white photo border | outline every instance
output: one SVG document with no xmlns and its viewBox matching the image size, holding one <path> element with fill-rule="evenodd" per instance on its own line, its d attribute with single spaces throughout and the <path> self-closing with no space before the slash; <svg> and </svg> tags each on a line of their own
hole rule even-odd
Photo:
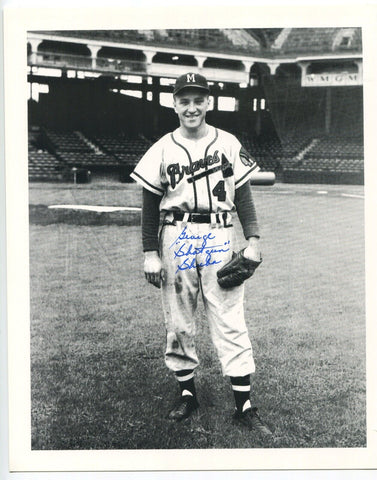
<svg viewBox="0 0 377 480">
<path fill-rule="evenodd" d="M 284 6 L 240 6 L 229 15 L 229 6 L 214 7 L 203 4 L 199 15 L 188 18 L 181 14 L 180 6 L 138 8 L 134 7 L 120 8 L 29 8 L 5 7 L 4 12 L 4 64 L 5 120 L 7 273 L 9 410 L 9 466 L 11 471 L 104 471 L 277 470 L 316 469 L 372 469 L 377 467 L 377 455 L 376 372 L 377 358 L 375 341 L 376 331 L 374 315 L 377 310 L 375 290 L 376 282 L 375 255 L 376 236 L 373 226 L 373 215 L 377 206 L 374 162 L 377 101 L 375 91 L 376 77 L 377 10 L 373 5 L 316 7 Z M 212 28 L 227 28 L 248 26 L 263 27 L 361 26 L 363 30 L 364 88 L 364 108 L 366 219 L 367 351 L 367 447 L 343 449 L 251 449 L 213 450 L 151 450 L 39 451 L 31 450 L 30 391 L 29 282 L 29 268 L 27 144 L 27 32 L 31 30 L 163 28 L 209 28 L 209 21 Z"/>
</svg>

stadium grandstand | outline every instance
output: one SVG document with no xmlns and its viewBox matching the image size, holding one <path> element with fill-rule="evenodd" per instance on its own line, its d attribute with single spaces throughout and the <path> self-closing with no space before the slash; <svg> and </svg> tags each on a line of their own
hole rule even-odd
<svg viewBox="0 0 377 480">
<path fill-rule="evenodd" d="M 211 86 L 212 107 L 207 116 L 209 123 L 234 133 L 255 158 L 263 171 L 274 171 L 280 182 L 346 183 L 362 184 L 364 180 L 363 123 L 362 39 L 360 27 L 320 28 L 210 29 L 38 31 L 28 31 L 27 44 L 28 78 L 30 96 L 28 104 L 29 148 L 29 181 L 92 181 L 117 178 L 121 183 L 130 181 L 129 174 L 143 154 L 155 140 L 178 125 L 172 105 L 172 87 L 177 76 L 190 71 L 199 72 L 206 76 Z"/>
</svg>

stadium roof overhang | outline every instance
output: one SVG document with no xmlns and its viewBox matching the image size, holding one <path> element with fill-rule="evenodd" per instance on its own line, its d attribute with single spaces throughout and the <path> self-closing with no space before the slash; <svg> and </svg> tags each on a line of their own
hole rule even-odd
<svg viewBox="0 0 377 480">
<path fill-rule="evenodd" d="M 38 32 L 28 32 L 28 41 L 32 46 L 32 52 L 36 55 L 38 46 L 41 42 L 46 41 L 75 44 L 88 47 L 91 53 L 85 60 L 92 59 L 89 70 L 100 71 L 96 62 L 97 53 L 101 48 L 108 47 L 120 50 L 137 51 L 144 54 L 145 61 L 134 62 L 133 69 L 136 74 L 160 77 L 170 77 L 174 78 L 190 70 L 200 69 L 209 80 L 217 82 L 246 83 L 250 82 L 249 76 L 251 67 L 256 63 L 268 66 L 271 74 L 274 75 L 278 67 L 283 64 L 296 64 L 302 69 L 309 63 L 318 61 L 355 60 L 361 61 L 362 57 L 361 52 L 336 52 L 320 54 L 289 55 L 273 52 L 269 56 L 254 54 L 231 53 L 194 49 L 182 46 L 171 46 L 149 45 L 133 43 L 124 43 L 86 38 L 81 38 Z M 153 62 L 153 56 L 161 54 L 192 56 L 197 62 L 197 66 L 176 65 Z M 243 71 L 225 67 L 208 68 L 204 65 L 207 59 L 239 62 L 243 64 Z M 42 64 L 44 66 L 51 67 L 51 65 Z M 31 65 L 36 64 L 32 60 Z M 75 68 L 72 64 L 69 68 Z M 109 68 L 104 70 L 110 72 Z"/>
<path fill-rule="evenodd" d="M 272 61 L 284 63 L 294 63 L 300 61 L 335 59 L 362 58 L 362 52 L 343 52 L 335 51 L 331 53 L 318 54 L 318 53 L 299 55 L 273 52 L 269 55 L 248 54 L 219 52 L 215 52 L 211 50 L 205 50 L 191 49 L 190 47 L 178 46 L 171 47 L 155 45 L 142 45 L 134 43 L 124 43 L 90 39 L 48 34 L 33 32 L 28 32 L 28 41 L 33 39 L 40 40 L 46 40 L 62 42 L 76 43 L 93 46 L 104 47 L 120 48 L 144 51 L 172 53 L 215 58 L 231 59 L 250 62 L 269 63 Z"/>
</svg>

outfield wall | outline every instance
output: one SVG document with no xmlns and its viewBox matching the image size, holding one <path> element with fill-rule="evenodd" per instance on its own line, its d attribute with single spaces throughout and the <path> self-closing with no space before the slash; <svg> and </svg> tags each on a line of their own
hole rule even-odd
<svg viewBox="0 0 377 480">
<path fill-rule="evenodd" d="M 282 173 L 279 179 L 285 183 L 297 183 L 320 184 L 341 184 L 364 185 L 364 172 L 331 172 L 299 171 L 293 171 L 289 170 Z"/>
</svg>

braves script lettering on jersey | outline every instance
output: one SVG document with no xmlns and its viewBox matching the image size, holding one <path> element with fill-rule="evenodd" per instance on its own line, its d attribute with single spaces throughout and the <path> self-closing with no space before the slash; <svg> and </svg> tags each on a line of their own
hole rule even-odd
<svg viewBox="0 0 377 480">
<path fill-rule="evenodd" d="M 177 79 L 174 91 L 174 106 L 181 125 L 173 132 L 165 135 L 150 148 L 138 163 L 131 177 L 160 200 L 159 207 L 164 214 L 164 220 L 159 239 L 159 252 L 145 250 L 144 270 L 148 281 L 162 288 L 162 300 L 167 336 L 165 363 L 175 374 L 181 389 L 181 403 L 169 413 L 169 418 L 180 420 L 189 416 L 198 406 L 194 382 L 194 370 L 200 364 L 195 349 L 195 322 L 194 318 L 199 292 L 201 292 L 209 324 L 211 336 L 221 364 L 223 374 L 230 377 L 235 398 L 239 420 L 261 421 L 249 404 L 250 375 L 255 369 L 251 345 L 246 326 L 243 307 L 244 284 L 227 290 L 218 285 L 216 272 L 231 259 L 235 248 L 232 218 L 240 204 L 236 204 L 236 191 L 246 191 L 246 212 L 254 211 L 250 190 L 244 190 L 251 176 L 259 167 L 235 136 L 205 123 L 205 117 L 209 103 L 207 80 L 199 74 L 189 73 Z M 248 255 L 259 257 L 258 235 L 250 234 Z M 243 218 L 243 229 L 245 223 L 253 223 L 248 212 Z M 144 203 L 143 219 L 148 217 L 148 210 Z M 143 223 L 143 235 L 146 230 Z"/>
</svg>

